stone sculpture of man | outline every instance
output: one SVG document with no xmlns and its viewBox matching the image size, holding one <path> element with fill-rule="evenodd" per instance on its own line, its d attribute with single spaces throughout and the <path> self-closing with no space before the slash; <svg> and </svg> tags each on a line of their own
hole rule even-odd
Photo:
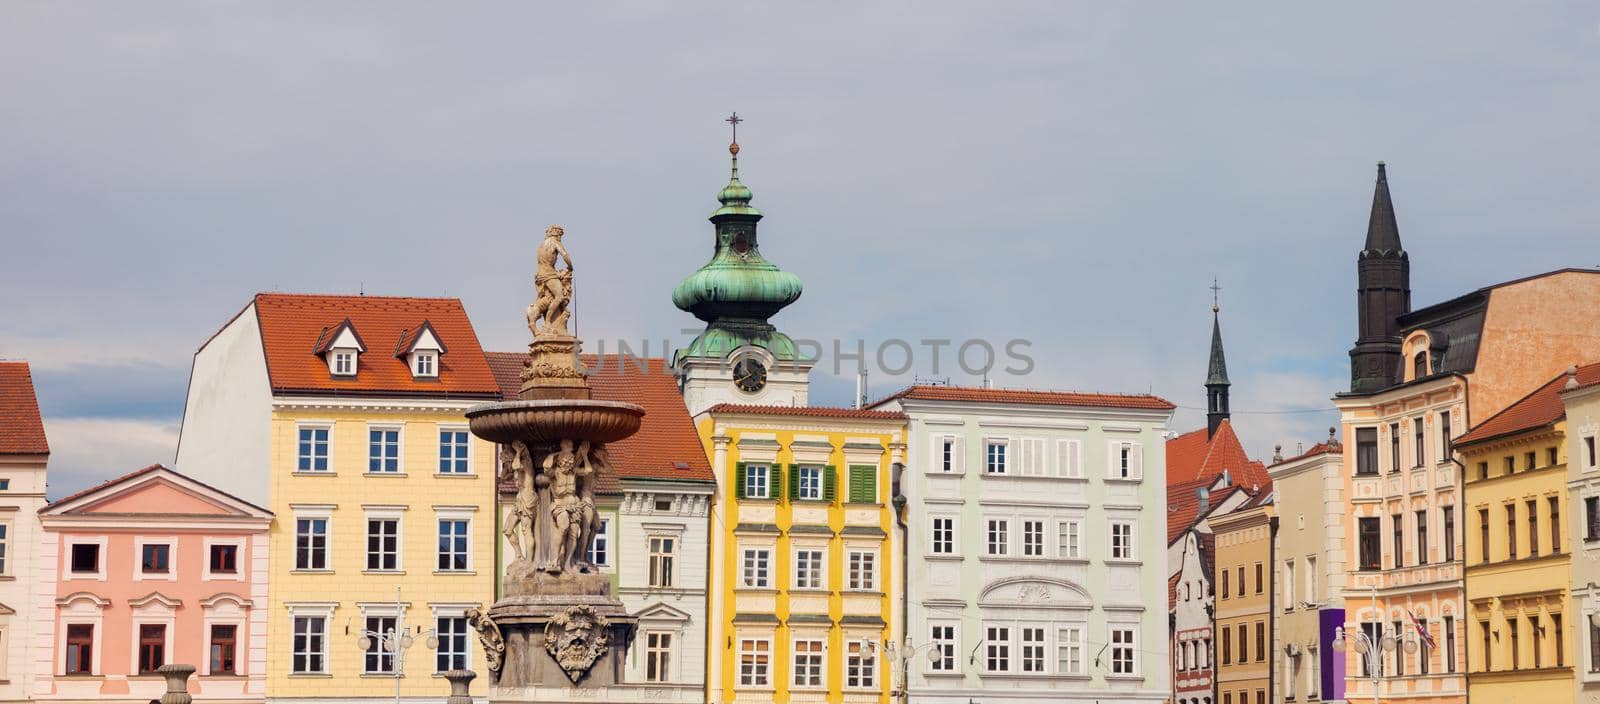
<svg viewBox="0 0 1600 704">
<path fill-rule="evenodd" d="M 584 508 L 578 485 L 578 457 L 570 440 L 562 440 L 558 450 L 545 457 L 544 474 L 548 478 L 551 498 L 549 512 L 553 534 L 549 543 L 554 550 L 555 562 L 549 571 L 557 573 L 578 571 L 581 559 L 580 552 L 588 546 L 582 543 Z"/>
<path fill-rule="evenodd" d="M 528 447 L 521 441 L 517 441 L 501 448 L 502 478 L 510 478 L 515 481 L 517 492 L 507 524 L 503 532 L 512 547 L 517 560 L 527 560 L 535 544 L 538 495 L 538 478 L 534 476 L 534 469 Z"/>
<path fill-rule="evenodd" d="M 564 231 L 560 225 L 551 225 L 545 232 L 545 238 L 538 248 L 536 256 L 536 271 L 534 281 L 537 293 L 536 302 L 527 309 L 528 326 L 536 338 L 568 334 L 567 323 L 572 293 L 573 264 L 569 254 L 562 243 Z M 558 259 L 564 261 L 566 266 L 564 270 L 557 270 Z"/>
</svg>

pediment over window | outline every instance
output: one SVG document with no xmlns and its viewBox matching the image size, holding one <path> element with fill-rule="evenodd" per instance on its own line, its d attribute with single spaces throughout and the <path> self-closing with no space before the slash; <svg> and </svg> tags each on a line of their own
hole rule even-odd
<svg viewBox="0 0 1600 704">
<path fill-rule="evenodd" d="M 314 346 L 313 353 L 324 357 L 331 374 L 338 376 L 353 376 L 358 372 L 359 355 L 368 349 L 348 317 L 336 326 L 323 329 Z"/>
<path fill-rule="evenodd" d="M 692 620 L 692 616 L 688 613 L 663 603 L 657 603 L 645 607 L 634 615 L 637 619 L 644 620 L 686 622 Z"/>
<path fill-rule="evenodd" d="M 203 599 L 199 602 L 202 608 L 209 610 L 222 609 L 248 609 L 254 606 L 253 601 L 234 593 L 222 592 Z"/>
<path fill-rule="evenodd" d="M 418 327 L 402 331 L 393 356 L 405 360 L 414 378 L 438 378 L 440 357 L 448 351 L 429 321 L 424 320 Z"/>
<path fill-rule="evenodd" d="M 68 608 L 84 608 L 103 609 L 111 605 L 111 601 L 90 592 L 80 591 L 56 599 L 57 606 Z"/>
<path fill-rule="evenodd" d="M 982 607 L 1089 609 L 1092 605 L 1088 592 L 1080 586 L 1065 580 L 1025 577 L 998 580 L 986 586 L 979 596 L 978 605 Z"/>
<path fill-rule="evenodd" d="M 158 592 L 152 592 L 144 596 L 129 600 L 129 606 L 136 610 L 176 610 L 182 606 L 182 601 L 162 594 Z"/>
<path fill-rule="evenodd" d="M 14 609 L 3 603 L 0 603 L 0 616 L 10 615 L 14 615 L 15 613 Z"/>
</svg>

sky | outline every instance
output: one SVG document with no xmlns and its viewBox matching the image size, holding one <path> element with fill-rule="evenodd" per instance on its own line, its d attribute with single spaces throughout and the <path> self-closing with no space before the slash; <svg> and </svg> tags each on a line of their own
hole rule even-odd
<svg viewBox="0 0 1600 704">
<path fill-rule="evenodd" d="M 790 335 L 875 349 L 886 340 L 1028 340 L 1031 372 L 991 374 L 995 386 L 1156 393 L 1178 404 L 1174 431 L 1202 426 L 1213 276 L 1219 281 L 1236 427 L 1254 457 L 1322 440 L 1336 418 L 1328 399 L 1348 384 L 1347 352 L 1355 336 L 1355 260 L 1367 223 L 1376 161 L 1386 161 L 1419 307 L 1492 283 L 1561 267 L 1600 265 L 1600 8 L 1590 3 L 930 3 L 82 3 L 5 2 L 0 18 L 0 357 L 31 361 L 49 433 L 53 498 L 154 462 L 172 462 L 193 351 L 259 290 L 461 297 L 486 349 L 513 350 L 525 342 L 533 250 L 548 223 L 563 223 L 578 270 L 577 323 L 584 339 L 683 344 L 696 321 L 670 304 L 670 289 L 709 257 L 714 196 L 727 179 L 728 113 L 739 112 L 742 177 L 762 211 L 761 252 L 805 281 L 805 295 L 773 321 Z M 874 397 L 922 376 L 976 384 L 981 378 L 921 356 L 907 374 L 868 373 Z M 813 403 L 850 403 L 855 371 L 825 361 L 813 376 Z"/>
</svg>

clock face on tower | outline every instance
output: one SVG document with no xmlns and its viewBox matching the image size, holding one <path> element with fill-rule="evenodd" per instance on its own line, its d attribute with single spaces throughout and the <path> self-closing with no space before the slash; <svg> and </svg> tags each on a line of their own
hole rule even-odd
<svg viewBox="0 0 1600 704">
<path fill-rule="evenodd" d="M 739 389 L 748 393 L 754 393 L 760 391 L 767 383 L 767 370 L 760 360 L 753 356 L 747 356 L 737 361 L 732 369 L 734 383 Z"/>
</svg>

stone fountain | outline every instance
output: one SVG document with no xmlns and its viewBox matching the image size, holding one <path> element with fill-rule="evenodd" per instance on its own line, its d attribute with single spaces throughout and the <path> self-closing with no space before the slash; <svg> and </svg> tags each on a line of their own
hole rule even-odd
<svg viewBox="0 0 1600 704">
<path fill-rule="evenodd" d="M 537 251 L 536 302 L 525 311 L 532 336 L 518 400 L 477 406 L 466 412 L 473 434 L 498 444 L 504 480 L 514 480 L 517 492 L 503 532 L 511 547 L 502 579 L 502 596 L 486 613 L 475 610 L 467 614 L 486 652 L 491 702 L 566 701 L 580 694 L 573 691 L 608 688 L 622 683 L 626 653 L 638 623 L 610 591 L 610 580 L 586 559 L 599 524 L 593 495 L 598 476 L 609 471 L 605 446 L 636 433 L 645 410 L 633 404 L 595 400 L 577 362 L 579 342 L 567 327 L 573 290 L 572 261 L 562 242 L 563 228 L 552 225 Z"/>
</svg>

